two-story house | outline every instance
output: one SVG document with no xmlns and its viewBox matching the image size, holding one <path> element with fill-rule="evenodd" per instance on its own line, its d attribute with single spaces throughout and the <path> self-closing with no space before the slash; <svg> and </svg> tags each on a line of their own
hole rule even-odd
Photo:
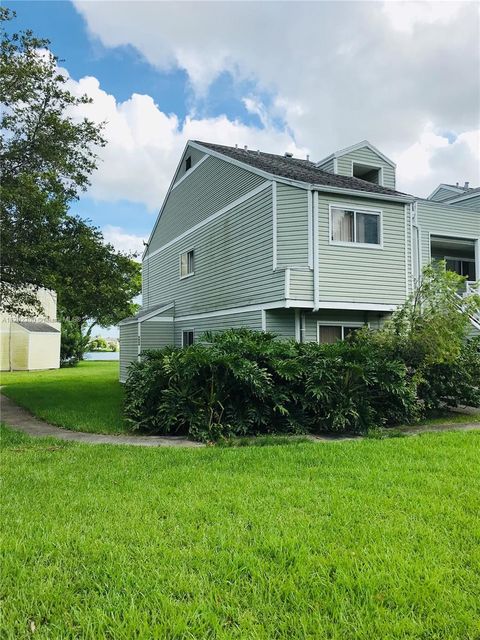
<svg viewBox="0 0 480 640">
<path fill-rule="evenodd" d="M 184 151 L 143 255 L 143 308 L 136 316 L 120 322 L 120 379 L 125 380 L 128 364 L 139 357 L 141 351 L 170 344 L 189 345 L 207 330 L 220 330 L 232 327 L 247 327 L 302 341 L 333 342 L 366 323 L 375 328 L 408 297 L 423 266 L 436 256 L 461 261 L 460 270 L 473 254 L 474 265 L 468 276 L 473 282 L 479 276 L 480 203 L 467 207 L 456 192 L 450 205 L 433 200 L 420 200 L 395 190 L 395 163 L 366 141 L 337 152 L 318 162 L 260 152 L 254 149 L 223 146 L 190 140 Z"/>
</svg>

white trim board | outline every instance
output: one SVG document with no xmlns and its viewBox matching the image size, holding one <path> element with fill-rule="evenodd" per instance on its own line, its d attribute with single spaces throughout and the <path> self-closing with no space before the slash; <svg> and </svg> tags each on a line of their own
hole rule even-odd
<svg viewBox="0 0 480 640">
<path fill-rule="evenodd" d="M 173 190 L 176 188 L 199 167 L 204 161 L 208 159 L 209 156 L 206 154 L 198 161 L 188 170 L 185 173 L 180 179 L 173 184 L 172 189 Z"/>
<path fill-rule="evenodd" d="M 244 202 L 271 186 L 271 181 L 266 181 L 254 189 L 223 208 L 205 219 L 171 240 L 164 245 L 153 251 L 144 257 L 144 262 L 150 259 L 164 250 L 208 224 L 212 222 L 235 207 L 240 205 Z"/>
</svg>

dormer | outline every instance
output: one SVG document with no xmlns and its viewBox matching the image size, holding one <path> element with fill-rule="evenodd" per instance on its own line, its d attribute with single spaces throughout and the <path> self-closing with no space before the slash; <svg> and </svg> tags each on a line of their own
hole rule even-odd
<svg viewBox="0 0 480 640">
<path fill-rule="evenodd" d="M 441 202 L 449 200 L 456 197 L 462 196 L 470 191 L 469 183 L 465 182 L 463 187 L 457 181 L 456 185 L 442 183 L 429 195 L 427 199 L 432 201 Z"/>
<path fill-rule="evenodd" d="M 317 168 L 336 174 L 345 176 L 354 177 L 382 186 L 395 189 L 395 175 L 396 167 L 395 163 L 382 153 L 373 145 L 365 140 L 347 148 L 338 151 L 325 158 L 316 164 Z"/>
</svg>

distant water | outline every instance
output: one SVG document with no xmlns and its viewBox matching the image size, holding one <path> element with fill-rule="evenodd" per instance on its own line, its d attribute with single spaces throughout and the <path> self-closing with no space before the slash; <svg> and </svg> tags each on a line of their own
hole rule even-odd
<svg viewBox="0 0 480 640">
<path fill-rule="evenodd" d="M 84 354 L 84 359 L 87 360 L 115 361 L 119 361 L 119 359 L 119 351 L 115 352 L 88 352 Z"/>
</svg>

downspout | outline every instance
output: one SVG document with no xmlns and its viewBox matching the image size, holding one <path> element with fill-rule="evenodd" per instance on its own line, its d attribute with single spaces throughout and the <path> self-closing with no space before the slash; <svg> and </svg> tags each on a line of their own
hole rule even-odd
<svg viewBox="0 0 480 640">
<path fill-rule="evenodd" d="M 313 286 L 314 290 L 313 294 L 314 306 L 314 311 L 318 311 L 320 294 L 319 293 L 319 264 L 318 255 L 319 251 L 318 242 L 319 241 L 318 234 L 318 192 L 313 190 L 313 227 L 312 231 L 313 241 Z"/>
</svg>

